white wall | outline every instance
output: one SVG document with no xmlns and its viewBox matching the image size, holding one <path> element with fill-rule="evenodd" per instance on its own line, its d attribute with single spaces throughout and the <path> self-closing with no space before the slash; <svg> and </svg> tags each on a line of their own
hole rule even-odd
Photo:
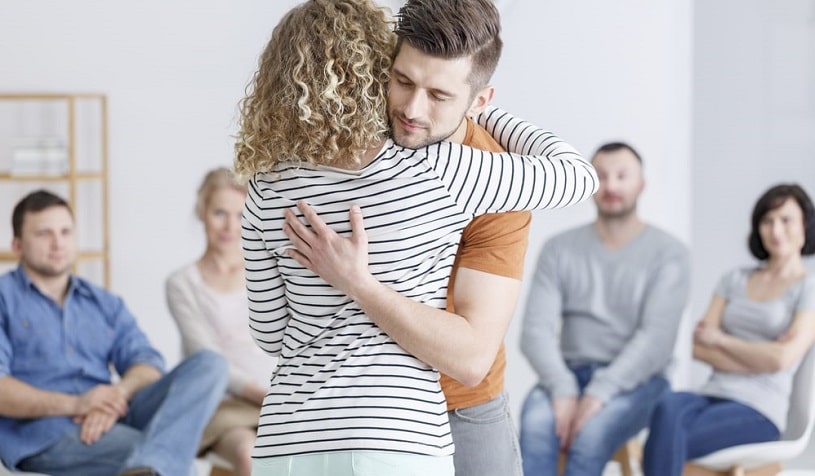
<svg viewBox="0 0 815 476">
<path fill-rule="evenodd" d="M 0 91 L 98 91 L 110 94 L 111 203 L 113 291 L 120 293 L 171 364 L 178 360 L 177 334 L 164 304 L 163 283 L 168 273 L 199 255 L 203 242 L 192 214 L 195 187 L 206 168 L 231 162 L 236 105 L 275 22 L 296 1 L 168 2 L 149 0 L 132 4 L 87 0 L 60 2 L 7 2 L 0 17 Z M 648 186 L 641 203 L 643 216 L 687 241 L 691 235 L 691 0 L 550 1 L 503 1 L 503 16 L 505 53 L 495 78 L 498 104 L 559 134 L 588 155 L 601 143 L 615 138 L 630 141 L 644 155 Z M 531 274 L 540 246 L 549 235 L 594 218 L 593 206 L 588 204 L 568 210 L 535 215 L 527 264 L 527 276 Z M 515 319 L 507 336 L 508 364 L 507 384 L 515 410 L 535 378 L 517 349 L 520 319 Z M 518 316 L 525 302 L 525 293 L 519 304 Z"/>
</svg>

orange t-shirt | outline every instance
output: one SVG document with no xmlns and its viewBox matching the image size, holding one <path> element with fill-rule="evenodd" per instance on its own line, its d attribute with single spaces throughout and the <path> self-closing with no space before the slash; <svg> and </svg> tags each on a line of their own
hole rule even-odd
<svg viewBox="0 0 815 476">
<path fill-rule="evenodd" d="M 449 281 L 447 304 L 447 311 L 455 312 L 453 303 L 454 285 L 457 269 L 461 267 L 520 280 L 523 274 L 524 260 L 528 242 L 528 233 L 531 217 L 530 212 L 509 212 L 477 216 L 464 230 Z M 441 374 L 441 386 L 447 400 L 448 411 L 461 408 L 466 408 L 485 403 L 497 397 L 503 391 L 506 362 L 505 349 L 503 343 L 499 348 L 495 361 L 482 382 L 475 387 L 467 387 L 447 375 Z M 503 151 L 500 145 L 483 129 L 475 124 L 468 117 L 466 136 L 462 143 L 479 149 L 497 152 Z"/>
</svg>

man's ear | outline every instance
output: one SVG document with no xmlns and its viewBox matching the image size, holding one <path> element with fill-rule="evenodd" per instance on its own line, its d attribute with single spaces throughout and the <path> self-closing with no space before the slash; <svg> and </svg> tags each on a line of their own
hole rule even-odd
<svg viewBox="0 0 815 476">
<path fill-rule="evenodd" d="M 495 93 L 495 89 L 492 85 L 488 85 L 480 90 L 475 96 L 467 113 L 468 116 L 473 117 L 484 111 L 484 110 L 492 100 Z"/>
<path fill-rule="evenodd" d="M 21 254 L 22 249 L 21 244 L 21 239 L 18 237 L 13 237 L 11 245 L 12 251 L 18 258 Z"/>
</svg>

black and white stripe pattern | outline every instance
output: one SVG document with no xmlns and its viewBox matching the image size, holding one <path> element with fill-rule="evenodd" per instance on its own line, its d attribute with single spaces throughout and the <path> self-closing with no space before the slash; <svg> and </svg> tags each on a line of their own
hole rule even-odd
<svg viewBox="0 0 815 476">
<path fill-rule="evenodd" d="M 244 214 L 243 233 L 251 332 L 259 346 L 280 359 L 262 410 L 254 458 L 340 450 L 381 450 L 440 456 L 452 454 L 453 446 L 437 372 L 399 347 L 361 312 L 354 302 L 288 257 L 285 251 L 291 244 L 282 232 L 283 209 L 295 209 L 296 200 L 306 200 L 337 233 L 349 235 L 348 211 L 351 204 L 361 205 L 369 241 L 369 269 L 378 280 L 410 298 L 442 309 L 445 305 L 446 287 L 462 229 L 474 215 L 498 211 L 563 207 L 586 199 L 598 188 L 594 169 L 572 148 L 553 135 L 493 108 L 477 118 L 506 148 L 524 155 L 484 152 L 444 141 L 418 150 L 404 149 L 389 141 L 375 159 L 360 171 L 350 171 L 320 166 L 281 164 L 273 174 L 259 174 L 250 182 Z"/>
</svg>

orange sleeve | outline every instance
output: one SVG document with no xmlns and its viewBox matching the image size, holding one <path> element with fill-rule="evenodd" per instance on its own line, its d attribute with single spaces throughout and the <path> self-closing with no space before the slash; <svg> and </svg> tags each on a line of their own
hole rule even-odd
<svg viewBox="0 0 815 476">
<path fill-rule="evenodd" d="M 447 308 L 448 312 L 455 312 L 453 302 L 455 277 L 458 269 L 462 267 L 520 280 L 523 274 L 523 267 L 528 241 L 528 232 L 531 219 L 531 212 L 510 212 L 484 215 L 475 218 L 464 230 L 449 281 Z M 506 362 L 505 348 L 502 344 L 490 369 L 482 382 L 475 387 L 466 387 L 443 373 L 440 382 L 447 401 L 448 411 L 460 408 L 466 408 L 487 402 L 497 397 L 503 391 Z M 466 136 L 462 142 L 466 145 L 484 150 L 498 152 L 503 150 L 486 131 L 468 119 Z"/>
<path fill-rule="evenodd" d="M 523 267 L 528 241 L 528 233 L 531 220 L 531 212 L 510 212 L 482 215 L 477 217 L 464 229 L 450 280 L 451 289 L 457 268 L 464 267 L 488 273 L 521 280 L 523 273 Z M 463 143 L 474 148 L 496 152 L 504 151 L 500 145 L 491 137 L 489 133 L 468 118 L 466 134 Z M 453 300 L 448 299 L 448 310 Z M 448 294 L 452 295 L 452 289 Z"/>
<path fill-rule="evenodd" d="M 460 249 L 457 258 L 456 268 L 463 267 L 520 280 L 523 275 L 523 268 L 528 242 L 528 233 L 532 215 L 528 212 L 507 212 L 509 213 L 490 214 L 477 217 L 466 227 L 462 237 Z"/>
</svg>

